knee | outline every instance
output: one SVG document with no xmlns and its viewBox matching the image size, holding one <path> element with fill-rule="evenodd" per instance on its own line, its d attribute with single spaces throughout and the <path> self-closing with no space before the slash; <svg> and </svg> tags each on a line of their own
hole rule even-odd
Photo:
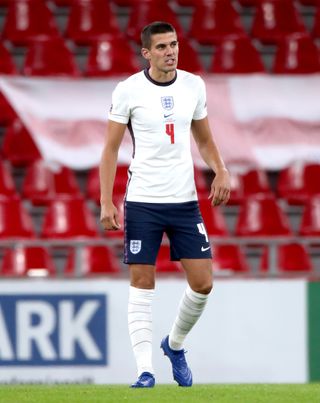
<svg viewBox="0 0 320 403">
<path fill-rule="evenodd" d="M 213 285 L 212 281 L 210 282 L 204 283 L 198 284 L 200 285 L 195 284 L 192 286 L 191 287 L 192 290 L 201 294 L 207 295 L 208 294 L 213 290 Z"/>
<path fill-rule="evenodd" d="M 154 289 L 155 287 L 155 283 L 154 281 L 143 278 L 138 278 L 140 279 L 132 279 L 130 285 L 133 287 L 141 289 Z"/>
</svg>

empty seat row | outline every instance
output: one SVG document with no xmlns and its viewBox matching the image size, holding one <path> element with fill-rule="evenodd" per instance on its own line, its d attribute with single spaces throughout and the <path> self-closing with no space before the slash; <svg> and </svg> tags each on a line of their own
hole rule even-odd
<svg viewBox="0 0 320 403">
<path fill-rule="evenodd" d="M 54 258 L 55 253 L 53 247 L 35 246 L 25 246 L 21 244 L 11 248 L 7 247 L 2 252 L 3 258 L 0 267 L 0 276 L 20 277 L 25 276 L 35 277 L 60 276 L 84 277 L 94 275 L 121 275 L 124 271 L 119 258 L 114 250 L 108 246 L 103 245 L 67 247 L 67 256 L 62 272 L 59 271 Z M 310 273 L 315 269 L 307 249 L 303 244 L 290 243 L 275 247 L 277 266 L 276 270 L 280 273 Z M 251 268 L 243 250 L 237 245 L 232 244 L 222 245 L 213 246 L 213 270 L 222 274 L 232 274 L 237 273 L 250 274 Z M 180 262 L 170 260 L 169 245 L 161 245 L 156 263 L 157 272 L 166 274 L 179 274 L 183 272 Z M 269 255 L 271 247 L 264 247 L 260 263 L 259 272 L 262 274 L 271 272 Z"/>
<path fill-rule="evenodd" d="M 144 63 L 135 53 L 132 47 L 121 37 L 106 37 L 92 43 L 83 71 L 79 67 L 75 57 L 62 38 L 49 38 L 45 36 L 30 42 L 21 71 L 18 71 L 14 61 L 5 45 L 0 42 L 0 74 L 17 74 L 21 73 L 27 76 L 107 77 L 124 74 L 128 75 L 140 71 Z M 205 68 L 200 56 L 190 41 L 180 40 L 179 68 L 197 73 L 206 72 L 220 74 L 266 73 L 267 69 L 258 51 L 248 36 L 232 36 L 227 37 L 216 47 L 209 66 Z M 320 72 L 320 52 L 315 43 L 308 34 L 300 33 L 284 37 L 279 43 L 270 71 L 277 74 L 307 74 Z"/>
<path fill-rule="evenodd" d="M 61 195 L 50 201 L 43 212 L 41 228 L 35 229 L 35 219 L 29 206 L 24 205 L 18 196 L 0 196 L 0 239 L 28 238 L 61 239 L 96 238 L 104 236 L 108 238 L 116 238 L 120 239 L 123 235 L 123 230 L 103 232 L 97 221 L 96 213 L 83 197 Z M 320 236 L 320 196 L 313 196 L 304 206 L 300 225 L 298 229 L 293 229 L 286 214 L 276 199 L 270 195 L 257 194 L 248 197 L 241 204 L 236 219 L 234 235 L 240 237 L 252 237 L 251 243 L 260 243 L 259 238 L 276 236 L 291 237 L 295 235 L 316 237 Z M 208 234 L 212 237 L 228 237 L 233 235 L 228 228 L 225 216 L 220 208 L 213 208 L 207 198 L 199 198 L 199 205 L 206 224 Z M 115 198 L 114 201 L 119 211 L 119 220 L 123 225 L 123 203 L 122 198 Z"/>
<path fill-rule="evenodd" d="M 70 194 L 76 196 L 81 195 L 75 172 L 65 167 L 53 168 L 42 160 L 38 149 L 27 131 L 20 126 L 17 132 L 8 129 L 3 140 L 3 145 L 1 153 L 4 160 L 0 161 L 0 193 L 7 195 L 13 195 L 17 192 L 11 167 L 26 167 L 21 191 L 21 197 L 29 200 L 36 205 L 46 204 L 50 200 L 54 199 L 57 194 Z M 272 188 L 267 172 L 260 169 L 252 169 L 246 172 L 231 172 L 231 196 L 228 205 L 239 205 L 249 196 L 257 193 L 276 196 L 291 205 L 304 205 L 312 196 L 320 195 L 320 164 L 298 161 L 279 171 L 275 189 Z M 99 204 L 100 198 L 100 191 L 98 167 L 94 167 L 88 171 L 86 183 L 85 196 Z M 118 165 L 117 174 L 114 190 L 116 197 L 124 197 L 128 177 L 126 165 Z M 210 178 L 206 178 L 205 171 L 195 168 L 195 180 L 199 197 L 204 198 L 209 194 Z"/>
<path fill-rule="evenodd" d="M 11 248 L 6 248 L 3 252 L 2 264 L 0 266 L 0 276 L 32 276 L 36 277 L 45 276 L 55 276 L 59 274 L 77 276 L 82 276 L 104 274 L 120 274 L 122 270 L 119 260 L 116 255 L 114 250 L 107 246 L 84 246 L 76 248 L 72 247 L 68 247 L 67 257 L 63 273 L 59 273 L 54 258 L 54 248 L 50 248 L 41 246 L 22 246 L 21 244 Z"/>
<path fill-rule="evenodd" d="M 189 31 L 185 33 L 185 27 L 181 26 L 177 13 L 170 3 L 159 0 L 142 0 L 135 3 L 130 9 L 128 23 L 125 32 L 128 38 L 140 43 L 140 32 L 142 27 L 154 20 L 163 20 L 173 23 L 180 37 L 184 36 L 195 39 L 202 44 L 212 44 L 218 42 L 227 35 L 243 33 L 245 32 L 239 13 L 231 1 L 223 0 L 215 0 L 197 1 L 193 12 Z M 2 37 L 17 45 L 25 45 L 36 36 L 44 34 L 54 36 L 58 34 L 59 28 L 51 10 L 43 0 L 13 0 L 7 3 L 8 11 L 3 28 Z M 121 32 L 115 13 L 112 9 L 110 2 L 103 0 L 83 0 L 70 2 L 70 8 L 66 29 L 63 35 L 78 44 L 85 45 L 105 34 L 117 34 Z M 249 35 L 265 43 L 275 43 L 284 35 L 294 32 L 305 32 L 306 28 L 292 0 L 259 0 L 255 5 L 256 9 L 252 26 Z M 315 37 L 319 37 L 319 11 L 316 16 L 312 32 Z"/>
</svg>

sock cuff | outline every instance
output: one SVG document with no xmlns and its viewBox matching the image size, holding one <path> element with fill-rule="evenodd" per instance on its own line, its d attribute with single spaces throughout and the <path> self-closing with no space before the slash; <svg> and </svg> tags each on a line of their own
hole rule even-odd
<svg viewBox="0 0 320 403">
<path fill-rule="evenodd" d="M 129 299 L 133 299 L 138 300 L 136 299 L 143 301 L 151 301 L 153 298 L 155 291 L 154 289 L 142 289 L 131 286 L 129 288 Z"/>
<path fill-rule="evenodd" d="M 188 284 L 186 291 L 185 291 L 187 296 L 192 300 L 196 302 L 205 301 L 206 301 L 211 293 L 211 292 L 208 294 L 203 294 L 195 291 L 191 289 L 191 288 Z"/>
</svg>

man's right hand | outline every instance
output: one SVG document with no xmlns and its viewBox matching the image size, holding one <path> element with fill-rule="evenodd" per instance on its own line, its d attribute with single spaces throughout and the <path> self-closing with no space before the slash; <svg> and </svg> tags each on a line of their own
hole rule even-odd
<svg viewBox="0 0 320 403">
<path fill-rule="evenodd" d="M 118 230 L 122 227 L 121 226 L 119 222 L 119 216 L 118 211 L 114 204 L 110 203 L 111 204 L 107 204 L 101 205 L 101 208 L 100 221 L 102 225 L 105 230 Z"/>
</svg>

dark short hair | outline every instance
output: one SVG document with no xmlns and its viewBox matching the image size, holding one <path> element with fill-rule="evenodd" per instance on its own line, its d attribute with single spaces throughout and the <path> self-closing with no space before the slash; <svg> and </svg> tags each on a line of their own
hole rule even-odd
<svg viewBox="0 0 320 403">
<path fill-rule="evenodd" d="M 176 32 L 175 29 L 170 23 L 162 21 L 156 21 L 151 23 L 144 27 L 141 33 L 141 39 L 142 47 L 145 48 L 150 49 L 151 45 L 151 39 L 152 35 L 165 33 L 170 32 Z"/>
</svg>

